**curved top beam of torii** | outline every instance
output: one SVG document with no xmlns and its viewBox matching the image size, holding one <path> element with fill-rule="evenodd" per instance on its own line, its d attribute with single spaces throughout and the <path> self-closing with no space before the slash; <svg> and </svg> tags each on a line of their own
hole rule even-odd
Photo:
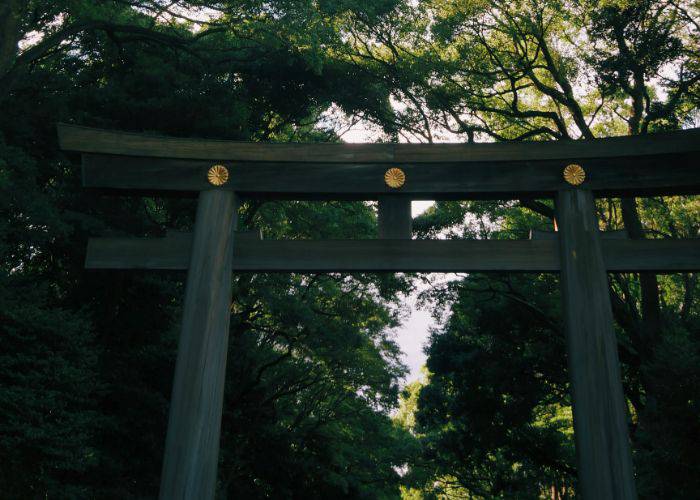
<svg viewBox="0 0 700 500">
<path fill-rule="evenodd" d="M 269 143 L 172 137 L 105 130 L 65 124 L 58 124 L 58 133 L 62 149 L 90 153 L 163 158 L 293 163 L 377 163 L 395 162 L 422 163 L 445 162 L 483 162 L 541 160 L 566 160 L 668 154 L 691 151 L 700 151 L 700 128 L 639 136 L 627 136 L 575 141 L 540 141 L 485 143 L 390 144 L 304 143 Z"/>
<path fill-rule="evenodd" d="M 215 163 L 222 163 L 230 170 L 230 179 L 222 189 L 232 189 L 245 196 L 290 199 L 374 199 L 385 194 L 403 194 L 413 199 L 519 198 L 526 196 L 551 196 L 558 190 L 570 188 L 562 176 L 563 169 L 570 163 L 580 164 L 587 174 L 583 186 L 600 196 L 619 196 L 700 193 L 700 128 L 640 136 L 571 141 L 461 144 L 372 144 L 256 143 L 167 137 L 111 131 L 60 124 L 58 130 L 61 149 L 83 152 L 83 180 L 86 187 L 140 191 L 200 191 L 213 188 L 207 181 L 207 171 Z M 399 190 L 386 186 L 383 173 L 391 166 L 399 166 L 405 172 L 406 182 Z"/>
</svg>

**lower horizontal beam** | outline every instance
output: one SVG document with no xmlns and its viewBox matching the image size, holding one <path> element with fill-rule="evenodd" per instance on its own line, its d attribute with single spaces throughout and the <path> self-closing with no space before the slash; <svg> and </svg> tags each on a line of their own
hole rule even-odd
<svg viewBox="0 0 700 500">
<path fill-rule="evenodd" d="M 560 269 L 557 239 L 546 240 L 264 240 L 248 237 L 239 237 L 234 246 L 233 270 L 263 272 L 556 272 Z M 185 270 L 188 265 L 191 246 L 191 235 L 180 235 L 153 239 L 115 238 L 96 238 L 89 241 L 85 268 L 96 269 L 158 269 Z M 650 271 L 659 273 L 700 271 L 700 240 L 602 240 L 605 267 L 610 272 Z"/>
</svg>

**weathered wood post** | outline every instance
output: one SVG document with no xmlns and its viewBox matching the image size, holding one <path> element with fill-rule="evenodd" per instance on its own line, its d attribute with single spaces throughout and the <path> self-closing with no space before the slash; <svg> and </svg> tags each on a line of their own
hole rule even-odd
<svg viewBox="0 0 700 500">
<path fill-rule="evenodd" d="M 603 259 L 593 194 L 588 189 L 572 189 L 558 192 L 557 201 L 561 271 L 561 284 L 568 352 L 578 469 L 579 489 L 584 499 L 635 499 L 636 495 L 623 392 L 605 264 Z"/>
<path fill-rule="evenodd" d="M 160 490 L 160 500 L 209 500 L 215 497 L 222 409 L 230 316 L 233 234 L 237 212 L 236 195 L 230 190 L 205 190 L 199 196 L 193 242 L 187 280 L 181 335 L 179 342 Z"/>
<path fill-rule="evenodd" d="M 411 198 L 399 195 L 386 195 L 379 198 L 378 211 L 378 231 L 380 239 L 411 239 L 412 231 Z"/>
</svg>

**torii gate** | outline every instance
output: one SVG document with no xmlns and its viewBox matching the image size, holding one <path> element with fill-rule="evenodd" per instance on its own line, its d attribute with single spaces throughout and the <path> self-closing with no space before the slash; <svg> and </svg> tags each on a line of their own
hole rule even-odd
<svg viewBox="0 0 700 500">
<path fill-rule="evenodd" d="M 188 269 L 188 277 L 160 489 L 160 499 L 213 499 L 215 494 L 231 296 L 230 276 L 233 271 L 288 272 L 382 271 L 450 272 L 491 271 L 560 272 L 571 385 L 580 492 L 585 499 L 636 499 L 625 407 L 606 272 L 684 272 L 700 270 L 700 240 L 648 240 L 608 239 L 598 229 L 593 196 L 619 197 L 700 193 L 700 129 L 652 135 L 579 141 L 478 144 L 273 144 L 170 138 L 58 125 L 61 149 L 82 152 L 83 186 L 136 193 L 159 192 L 200 192 L 194 234 L 153 239 L 97 238 L 88 242 L 86 267 L 106 269 Z M 555 197 L 558 232 L 553 238 L 512 241 L 411 240 L 411 200 L 521 199 Z M 379 240 L 268 241 L 235 232 L 239 198 L 379 200 Z"/>
</svg>

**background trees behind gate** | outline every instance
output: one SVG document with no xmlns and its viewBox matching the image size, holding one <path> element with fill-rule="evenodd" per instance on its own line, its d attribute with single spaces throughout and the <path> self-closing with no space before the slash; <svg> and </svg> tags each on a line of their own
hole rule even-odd
<svg viewBox="0 0 700 500">
<path fill-rule="evenodd" d="M 280 11 L 267 16 L 260 5 L 235 2 L 220 23 L 194 35 L 187 20 L 153 22 L 152 14 L 166 3 L 141 2 L 142 14 L 125 2 L 11 2 L 3 5 L 2 94 L 0 98 L 0 261 L 0 486 L 3 498 L 149 498 L 157 495 L 184 279 L 182 274 L 83 271 L 86 238 L 91 234 L 156 235 L 191 227 L 195 201 L 105 196 L 83 190 L 76 161 L 57 151 L 55 125 L 57 121 L 181 136 L 205 136 L 244 140 L 334 140 L 333 129 L 313 128 L 332 99 L 346 100 L 348 112 L 365 107 L 388 107 L 385 93 L 352 66 L 331 60 L 323 47 L 338 41 L 329 19 L 309 19 L 310 9 L 280 4 Z M 398 400 L 398 378 L 406 372 L 388 328 L 398 323 L 397 294 L 411 286 L 405 278 L 388 276 L 239 275 L 235 277 L 220 476 L 221 497 L 311 498 L 380 497 L 398 491 L 397 467 L 405 461 L 405 433 L 392 425 L 388 413 Z M 244 204 L 240 229 L 261 228 L 266 238 L 375 237 L 375 215 L 363 203 L 296 203 Z M 18 54 L 12 52 L 12 29 L 35 46 Z"/>
<path fill-rule="evenodd" d="M 672 1 L 421 1 L 398 12 L 381 26 L 370 30 L 378 43 L 362 44 L 359 58 L 391 84 L 393 100 L 399 103 L 394 124 L 403 136 L 420 140 L 563 140 L 643 133 L 697 126 L 700 88 L 698 5 Z M 425 388 L 412 387 L 417 414 L 414 432 L 422 436 L 424 463 L 416 463 L 415 473 L 428 473 L 427 490 L 488 496 L 571 495 L 574 477 L 569 405 L 556 282 L 551 277 L 472 275 L 424 293 L 428 303 L 445 305 L 436 315 L 446 321 L 431 337 L 427 350 L 429 377 Z M 697 409 L 700 357 L 697 276 L 610 275 L 610 292 L 616 321 L 640 496 L 651 498 L 691 497 L 698 488 L 695 466 L 700 425 Z M 511 202 L 439 203 L 414 224 L 419 237 L 440 234 L 461 238 L 527 238 L 530 229 L 552 230 L 553 206 L 541 200 L 519 200 Z M 700 231 L 700 206 L 696 197 L 601 200 L 598 204 L 602 230 L 626 230 L 630 238 L 697 238 Z"/>
<path fill-rule="evenodd" d="M 51 2 L 11 0 L 0 5 L 0 488 L 9 498 L 144 498 L 157 491 L 184 276 L 166 273 L 84 272 L 82 262 L 87 235 L 110 234 L 157 235 L 190 227 L 193 202 L 109 197 L 82 190 L 74 159 L 56 151 L 56 121 L 135 131 L 244 140 L 337 140 L 336 132 L 360 117 L 386 140 L 558 140 L 649 132 L 698 125 L 698 8 L 687 1 L 508 1 L 436 0 L 225 2 L 136 0 Z M 429 375 L 424 385 L 413 384 L 395 424 L 389 419 L 404 368 L 388 328 L 398 323 L 397 303 L 413 284 L 407 277 L 243 275 L 235 277 L 220 479 L 220 492 L 259 497 L 395 497 L 402 481 L 405 496 L 533 497 L 571 494 L 575 488 L 569 400 L 555 276 L 470 275 L 424 293 L 425 301 L 445 323 L 432 334 L 427 350 Z M 700 353 L 697 276 L 612 275 L 610 279 L 640 492 L 645 497 L 689 497 L 698 489 Z M 540 199 L 508 202 L 439 203 L 414 223 L 417 237 L 525 238 L 531 228 L 552 230 L 552 205 Z M 273 203 L 244 205 L 242 228 L 262 227 L 266 238 L 373 237 L 375 232 L 372 209 L 360 203 Z M 599 212 L 604 229 L 626 228 L 631 237 L 697 237 L 700 219 L 697 197 L 600 201 Z"/>
</svg>

